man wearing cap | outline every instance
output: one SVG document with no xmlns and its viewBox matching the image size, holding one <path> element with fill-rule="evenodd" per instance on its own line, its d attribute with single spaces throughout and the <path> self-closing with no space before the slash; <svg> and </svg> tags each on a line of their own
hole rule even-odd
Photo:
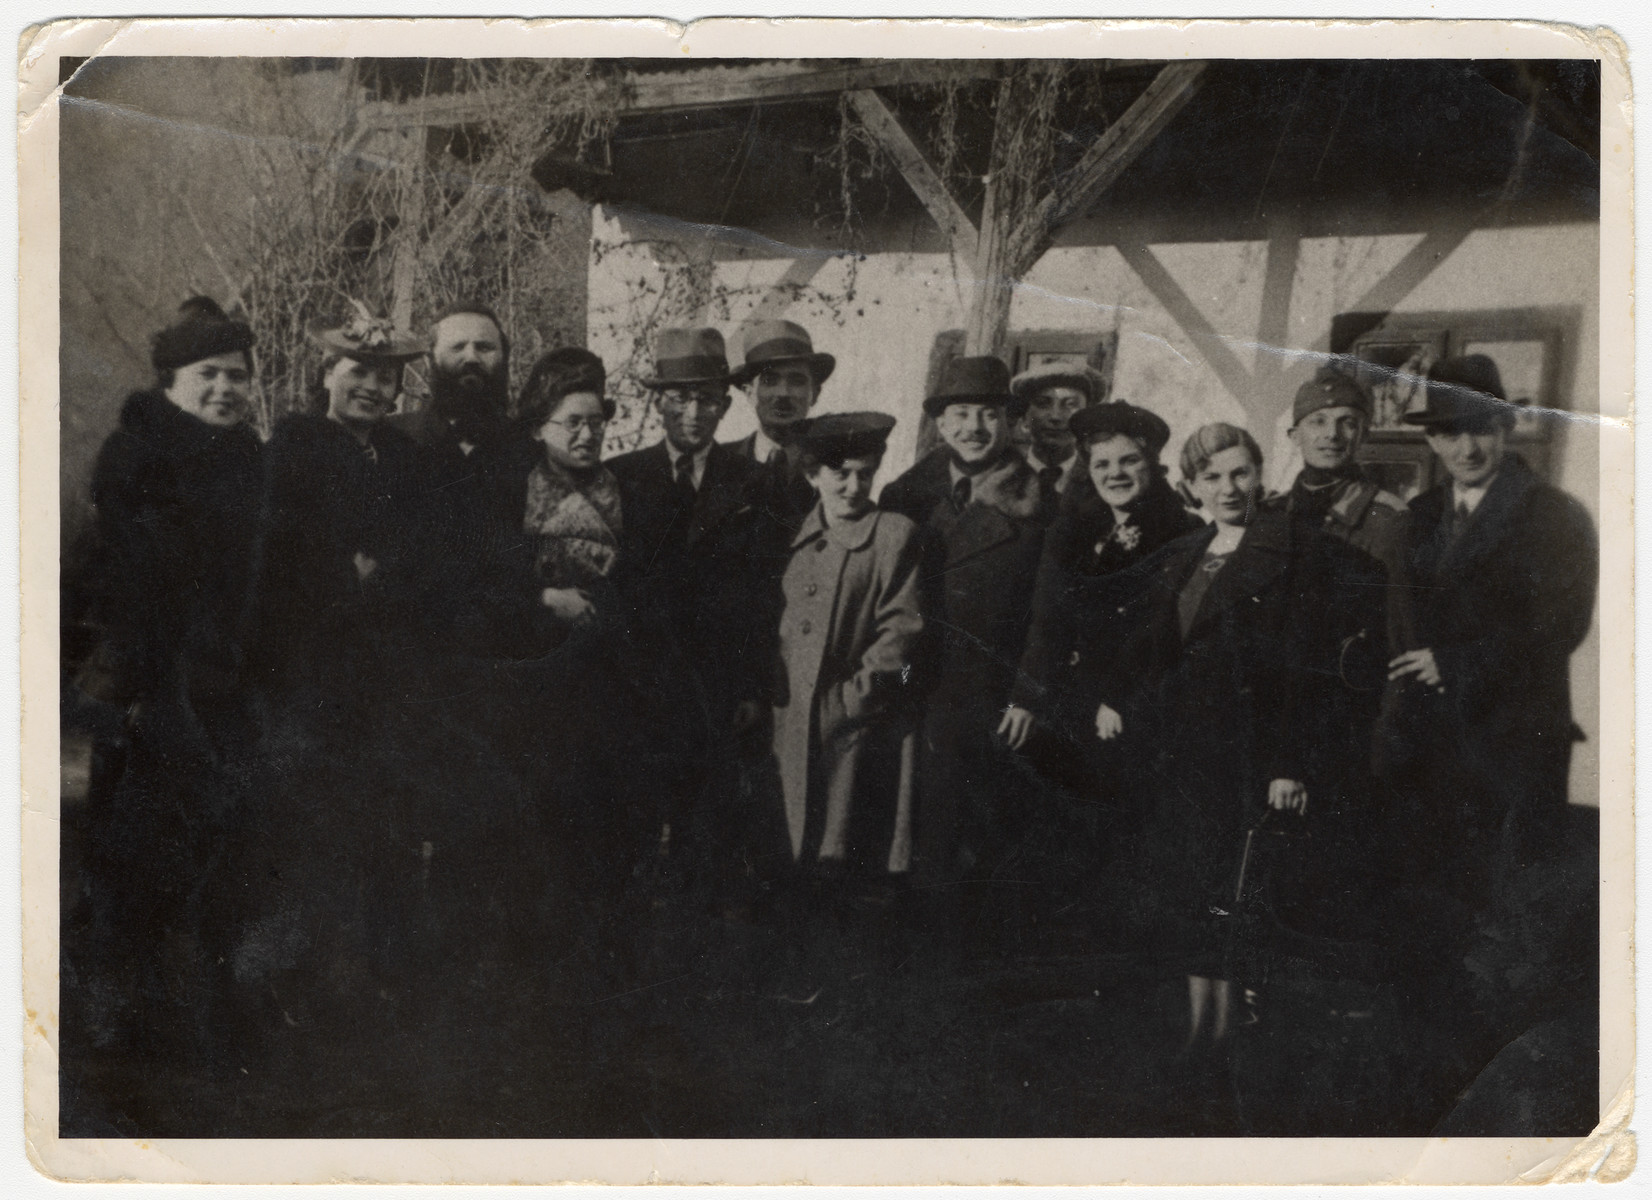
<svg viewBox="0 0 1652 1200">
<path fill-rule="evenodd" d="M 1036 365 L 1015 376 L 1011 383 L 1012 392 L 1025 407 L 1025 420 L 1030 440 L 1025 459 L 1038 475 L 1046 494 L 1063 495 L 1083 470 L 1069 425 L 1073 415 L 1083 408 L 1101 402 L 1108 392 L 1104 378 L 1090 366 L 1058 361 Z"/>
<path fill-rule="evenodd" d="M 749 498 L 757 465 L 730 446 L 715 443 L 715 433 L 730 404 L 730 373 L 722 335 L 713 328 L 666 328 L 657 335 L 655 373 L 641 382 L 651 391 L 666 435 L 658 444 L 617 457 L 607 464 L 619 482 L 623 525 L 620 585 L 628 596 L 635 634 L 668 675 L 677 663 L 687 668 L 672 675 L 661 701 L 673 715 L 679 743 L 663 751 L 667 777 L 663 834 L 673 846 L 681 846 L 705 785 L 709 748 L 752 729 L 760 713 L 777 603 L 758 575 L 763 565 L 746 553 L 755 512 Z"/>
<path fill-rule="evenodd" d="M 934 420 L 943 444 L 887 487 L 879 504 L 916 522 L 926 537 L 925 601 L 938 636 L 932 645 L 931 684 L 925 718 L 916 847 L 919 872 L 932 880 L 951 880 L 990 867 L 1010 844 L 1018 806 L 1018 766 L 997 733 L 1024 646 L 1043 538 L 1051 507 L 1036 475 L 1010 444 L 1011 431 L 1023 408 L 1011 391 L 1008 367 L 994 356 L 952 359 L 923 408 Z"/>
<path fill-rule="evenodd" d="M 1385 603 L 1388 654 L 1413 646 L 1407 534 L 1409 517 L 1405 502 L 1365 478 L 1356 460 L 1373 412 L 1372 397 L 1354 378 L 1333 368 L 1324 368 L 1298 389 L 1293 402 L 1293 424 L 1289 432 L 1305 464 L 1288 492 L 1267 502 L 1266 507 L 1309 521 L 1380 563 L 1388 578 Z M 1386 771 L 1387 739 L 1381 727 L 1377 735 L 1377 769 Z M 1389 712 L 1396 698 L 1392 687 L 1384 705 Z"/>
<path fill-rule="evenodd" d="M 1422 427 L 1447 477 L 1411 502 L 1410 565 L 1416 588 L 1415 647 L 1393 658 L 1390 675 L 1406 685 L 1405 713 L 1418 805 L 1412 817 L 1420 869 L 1443 868 L 1440 879 L 1472 903 L 1484 900 L 1493 865 L 1521 867 L 1560 850 L 1572 742 L 1582 736 L 1572 721 L 1568 662 L 1591 625 L 1598 568 L 1594 525 L 1578 500 L 1543 482 L 1508 445 L 1515 419 L 1494 361 L 1480 354 L 1442 360 L 1429 371 L 1425 407 L 1405 419 Z"/>
<path fill-rule="evenodd" d="M 809 333 L 798 324 L 780 319 L 753 324 L 743 335 L 744 362 L 732 382 L 750 388 L 751 400 L 759 421 L 759 430 L 730 446 L 765 469 L 758 475 L 758 497 L 765 508 L 791 527 L 801 520 L 813 504 L 813 494 L 799 469 L 796 431 L 818 401 L 820 390 L 835 368 L 835 356 L 815 351 Z"/>
</svg>

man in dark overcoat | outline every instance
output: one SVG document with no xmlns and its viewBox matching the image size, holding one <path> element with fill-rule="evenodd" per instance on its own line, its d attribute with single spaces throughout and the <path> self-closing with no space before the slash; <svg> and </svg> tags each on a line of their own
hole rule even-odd
<svg viewBox="0 0 1652 1200">
<path fill-rule="evenodd" d="M 1592 623 L 1599 554 L 1594 526 L 1579 501 L 1542 481 L 1508 444 L 1515 420 L 1494 361 L 1482 354 L 1442 360 L 1430 371 L 1426 406 L 1405 419 L 1422 427 L 1448 477 L 1411 502 L 1410 563 L 1417 595 L 1415 646 L 1392 661 L 1390 676 L 1406 684 L 1404 717 L 1412 842 L 1420 869 L 1475 906 L 1502 867 L 1523 867 L 1560 850 L 1572 743 L 1583 736 L 1572 721 L 1568 662 Z"/>
<path fill-rule="evenodd" d="M 534 465 L 534 444 L 508 421 L 510 339 L 492 308 L 477 301 L 465 301 L 446 308 L 431 326 L 428 359 L 430 398 L 423 408 L 386 417 L 386 426 L 409 436 L 418 446 L 419 614 L 431 655 L 437 658 L 454 653 L 498 656 L 515 648 L 515 631 L 533 623 L 535 615 L 508 584 L 521 543 L 521 512 L 511 510 L 520 479 Z M 466 690 L 435 683 L 437 690 Z M 442 663 L 427 663 L 440 676 Z"/>
<path fill-rule="evenodd" d="M 955 358 L 925 405 L 944 443 L 887 487 L 879 504 L 918 523 L 927 541 L 924 578 L 926 617 L 940 633 L 932 644 L 931 676 L 923 728 L 915 850 L 921 879 L 954 880 L 992 869 L 1010 847 L 1020 822 L 1024 788 L 1014 754 L 1005 743 L 1005 712 L 1030 621 L 1032 594 L 1050 507 L 1039 479 L 1009 443 L 1022 406 L 1011 393 L 1008 368 L 994 356 Z"/>
<path fill-rule="evenodd" d="M 606 464 L 619 482 L 624 533 L 617 584 L 625 598 L 633 638 L 658 674 L 643 684 L 656 698 L 662 718 L 650 761 L 636 765 L 660 799 L 661 845 L 681 863 L 685 855 L 703 865 L 725 839 L 706 809 L 712 759 L 732 756 L 734 740 L 751 733 L 758 720 L 776 634 L 778 605 L 762 582 L 749 554 L 757 464 L 731 447 L 715 443 L 715 431 L 729 408 L 731 377 L 722 335 L 713 328 L 667 328 L 657 336 L 655 374 L 642 382 L 652 393 L 666 436 L 654 445 L 616 457 Z"/>
</svg>

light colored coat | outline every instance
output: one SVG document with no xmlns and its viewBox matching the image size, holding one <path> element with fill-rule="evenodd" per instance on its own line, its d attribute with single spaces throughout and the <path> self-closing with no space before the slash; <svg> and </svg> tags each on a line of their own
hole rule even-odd
<svg viewBox="0 0 1652 1200">
<path fill-rule="evenodd" d="M 910 866 L 916 743 L 911 667 L 923 627 L 919 597 L 920 548 L 916 525 L 898 514 L 874 510 L 857 521 L 828 527 L 817 504 L 792 540 L 792 551 L 782 582 L 784 605 L 780 626 L 772 737 L 793 858 L 804 858 L 806 833 L 819 828 L 817 857 L 875 870 L 902 872 Z"/>
</svg>

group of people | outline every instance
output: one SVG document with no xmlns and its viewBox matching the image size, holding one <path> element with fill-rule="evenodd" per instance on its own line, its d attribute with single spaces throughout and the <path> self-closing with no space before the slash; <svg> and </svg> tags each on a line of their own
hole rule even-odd
<svg viewBox="0 0 1652 1200">
<path fill-rule="evenodd" d="M 1568 797 L 1570 656 L 1590 627 L 1596 575 L 1594 528 L 1578 502 L 1540 479 L 1510 447 L 1515 412 L 1488 357 L 1447 358 L 1430 371 L 1418 424 L 1443 469 L 1440 482 L 1407 504 L 1365 479 L 1357 460 L 1373 401 L 1355 377 L 1327 367 L 1294 394 L 1292 435 L 1305 465 L 1286 494 L 1264 494 L 1262 449 L 1244 428 L 1209 423 L 1185 439 L 1172 480 L 1165 420 L 1119 399 L 1091 367 L 1056 361 L 1013 374 L 996 356 L 953 357 L 922 404 L 935 445 L 873 497 L 894 417 L 878 411 L 814 412 L 836 363 L 793 321 L 761 321 L 744 330 L 738 367 L 715 328 L 663 329 L 646 385 L 663 434 L 653 446 L 603 459 L 614 408 L 601 358 L 577 346 L 543 354 L 511 397 L 508 330 L 485 304 L 450 307 L 421 339 L 360 307 L 346 324 L 311 330 L 319 357 L 313 411 L 283 416 L 264 443 L 247 423 L 256 356 L 250 328 L 197 297 L 152 341 L 156 386 L 130 396 L 94 472 L 95 540 L 65 594 L 102 637 L 68 669 L 76 702 L 120 714 L 101 734 L 85 892 L 65 908 L 92 954 L 74 985 L 116 1011 L 133 996 L 189 990 L 181 964 L 213 960 L 289 1025 L 328 1020 L 327 997 L 384 993 L 392 959 L 412 974 L 530 959 L 577 913 L 611 937 L 663 886 L 727 920 L 800 920 L 842 901 L 898 907 L 936 939 L 969 927 L 971 885 L 1015 866 L 1057 797 L 1094 815 L 1099 837 L 1067 849 L 1071 888 L 1104 869 L 1126 872 L 1145 943 L 1189 983 L 1189 1042 L 1221 1042 L 1236 992 L 1265 976 L 1270 928 L 1346 937 L 1373 898 L 1413 888 L 1483 907 L 1502 876 L 1553 852 Z M 746 388 L 760 428 L 737 443 L 716 440 L 735 388 Z M 428 359 L 429 404 L 398 413 L 405 365 Z"/>
</svg>

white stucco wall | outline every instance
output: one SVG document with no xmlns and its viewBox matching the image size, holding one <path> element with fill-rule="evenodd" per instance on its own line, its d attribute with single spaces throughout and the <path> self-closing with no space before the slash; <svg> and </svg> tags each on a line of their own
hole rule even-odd
<svg viewBox="0 0 1652 1200">
<path fill-rule="evenodd" d="M 1114 394 L 1157 411 L 1173 428 L 1166 461 L 1174 463 L 1182 439 L 1201 423 L 1218 419 L 1249 425 L 1265 449 L 1270 487 L 1286 487 L 1298 467 L 1285 436 L 1290 396 L 1316 363 L 1298 351 L 1325 349 L 1333 316 L 1352 309 L 1421 240 L 1419 235 L 1304 240 L 1297 260 L 1284 347 L 1265 420 L 1252 419 L 1244 399 L 1226 389 L 1188 336 L 1116 250 L 1109 247 L 1056 248 L 1019 285 L 1011 309 L 1011 328 L 1120 332 Z M 943 255 L 882 253 L 854 263 L 852 270 L 845 260 L 828 261 L 785 315 L 810 329 L 817 347 L 839 358 L 817 411 L 872 408 L 898 416 L 882 481 L 892 478 L 912 461 L 930 350 L 938 333 L 963 326 L 968 299 L 949 260 Z M 1598 229 L 1592 224 L 1479 230 L 1467 237 L 1395 308 L 1395 312 L 1575 305 L 1581 310 L 1576 369 L 1561 406 L 1583 415 L 1598 410 Z M 1152 250 L 1249 371 L 1280 351 L 1257 344 L 1267 246 L 1258 242 L 1166 244 Z M 638 280 L 661 270 L 645 250 L 627 250 L 592 265 L 590 346 L 611 363 L 627 361 L 634 348 L 624 331 L 643 320 Z M 695 316 L 724 330 L 737 361 L 739 328 L 790 262 L 757 258 L 719 262 L 713 270 L 717 297 Z M 1577 720 L 1588 736 L 1573 762 L 1573 801 L 1594 803 L 1598 772 L 1599 650 L 1594 631 L 1572 662 Z M 1599 524 L 1597 426 L 1578 420 L 1558 441 L 1554 466 L 1555 480 L 1581 499 Z M 737 398 L 720 436 L 733 440 L 755 427 L 749 405 Z M 618 240 L 618 224 L 598 212 L 595 237 Z"/>
</svg>

